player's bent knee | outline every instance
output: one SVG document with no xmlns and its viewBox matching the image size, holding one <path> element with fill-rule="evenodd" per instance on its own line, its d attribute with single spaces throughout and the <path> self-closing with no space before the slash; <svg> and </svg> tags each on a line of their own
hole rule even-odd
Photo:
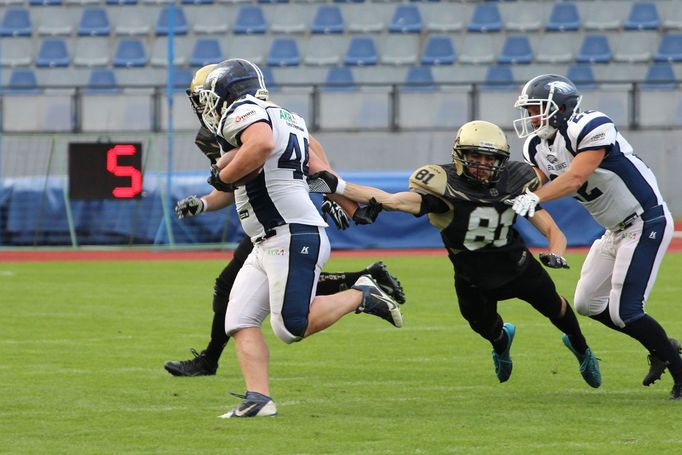
<svg viewBox="0 0 682 455">
<path fill-rule="evenodd" d="M 271 325 L 274 333 L 279 339 L 288 344 L 300 341 L 304 336 L 307 325 L 307 319 L 300 321 L 292 321 L 297 323 L 292 324 L 288 319 L 286 323 L 281 316 L 272 314 L 271 317 Z M 300 323 L 304 321 L 304 325 Z"/>
</svg>

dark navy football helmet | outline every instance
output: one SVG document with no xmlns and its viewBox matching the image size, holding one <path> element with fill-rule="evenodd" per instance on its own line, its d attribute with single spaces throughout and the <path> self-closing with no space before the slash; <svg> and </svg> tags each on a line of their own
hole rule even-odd
<svg viewBox="0 0 682 455">
<path fill-rule="evenodd" d="M 515 103 L 515 107 L 521 110 L 521 117 L 513 122 L 518 137 L 523 138 L 535 133 L 542 139 L 547 139 L 553 136 L 557 129 L 564 127 L 568 121 L 578 110 L 582 98 L 574 83 L 564 76 L 552 74 L 544 74 L 536 77 L 527 82 L 523 88 L 522 92 Z M 538 107 L 537 114 L 531 116 L 527 109 L 532 106 Z"/>
<path fill-rule="evenodd" d="M 228 59 L 218 64 L 207 76 L 200 94 L 201 104 L 204 108 L 202 118 L 207 128 L 216 134 L 223 113 L 238 99 L 247 95 L 251 95 L 262 100 L 268 100 L 268 93 L 260 67 L 244 59 Z"/>
</svg>

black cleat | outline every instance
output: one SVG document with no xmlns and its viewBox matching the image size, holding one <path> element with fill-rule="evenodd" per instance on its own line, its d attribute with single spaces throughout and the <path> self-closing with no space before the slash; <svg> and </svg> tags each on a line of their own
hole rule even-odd
<svg viewBox="0 0 682 455">
<path fill-rule="evenodd" d="M 661 378 L 661 377 L 668 365 L 668 363 L 649 353 L 648 358 L 648 362 L 650 367 L 648 372 L 643 380 L 643 385 L 648 386 L 654 383 Z M 681 350 L 680 342 L 673 338 L 669 338 L 669 340 L 674 349 L 679 353 Z"/>
<path fill-rule="evenodd" d="M 400 304 L 404 304 L 406 302 L 404 291 L 399 280 L 388 271 L 386 266 L 383 262 L 379 261 L 371 264 L 366 268 L 367 271 L 382 289 L 384 291 L 389 294 L 392 298 Z"/>
<path fill-rule="evenodd" d="M 678 400 L 682 399 L 682 383 L 675 383 L 673 387 L 671 393 L 670 399 L 674 400 Z"/>
<path fill-rule="evenodd" d="M 180 361 L 169 361 L 164 364 L 164 368 L 171 374 L 174 376 L 182 376 L 187 377 L 215 375 L 218 367 L 218 363 L 210 361 L 205 354 L 206 350 L 199 353 L 192 347 L 191 351 L 194 357 L 193 359 Z"/>
<path fill-rule="evenodd" d="M 362 275 L 351 288 L 363 292 L 363 298 L 360 304 L 355 311 L 355 313 L 365 313 L 374 315 L 386 320 L 396 327 L 400 328 L 403 324 L 402 314 L 398 305 L 369 275 Z"/>
</svg>

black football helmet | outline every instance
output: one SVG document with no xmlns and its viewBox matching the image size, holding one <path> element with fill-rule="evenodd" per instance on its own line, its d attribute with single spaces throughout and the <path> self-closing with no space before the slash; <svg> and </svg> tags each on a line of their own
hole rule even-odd
<svg viewBox="0 0 682 455">
<path fill-rule="evenodd" d="M 263 74 L 258 66 L 244 59 L 228 59 L 216 65 L 214 69 L 208 74 L 200 92 L 200 104 L 204 107 L 202 117 L 204 123 L 209 130 L 216 134 L 223 113 L 238 99 L 248 94 L 263 100 L 268 100 L 268 91 L 265 85 Z"/>
<path fill-rule="evenodd" d="M 496 125 L 490 122 L 477 120 L 466 123 L 459 130 L 454 141 L 452 153 L 452 158 L 456 173 L 466 179 L 468 183 L 478 187 L 490 187 L 499 181 L 501 171 L 505 166 L 510 156 L 509 145 L 504 132 Z M 495 163 L 483 163 L 473 160 L 468 156 L 471 152 L 495 158 Z M 486 179 L 481 178 L 481 171 L 489 171 L 489 175 Z"/>
<path fill-rule="evenodd" d="M 547 74 L 534 77 L 525 84 L 520 95 L 515 103 L 515 107 L 521 111 L 521 117 L 513 122 L 518 137 L 523 138 L 535 133 L 542 139 L 551 138 L 559 128 L 565 127 L 570 118 L 578 111 L 582 98 L 574 83 L 567 78 L 556 74 Z M 531 106 L 538 106 L 540 114 L 531 116 L 527 109 Z M 538 122 L 537 127 L 532 121 Z"/>
</svg>

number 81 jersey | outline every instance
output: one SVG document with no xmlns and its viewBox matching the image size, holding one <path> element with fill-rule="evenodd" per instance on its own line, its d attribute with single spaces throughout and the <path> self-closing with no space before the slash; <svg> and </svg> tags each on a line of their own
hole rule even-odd
<svg viewBox="0 0 682 455">
<path fill-rule="evenodd" d="M 435 196 L 446 204 L 450 210 L 428 213 L 430 223 L 440 230 L 442 240 L 448 251 L 458 276 L 486 288 L 496 287 L 511 280 L 524 270 L 530 256 L 523 240 L 512 226 L 516 216 L 512 208 L 504 202 L 524 192 L 526 188 L 536 189 L 540 181 L 531 166 L 525 163 L 510 161 L 501 172 L 499 182 L 493 187 L 475 187 L 457 174 L 452 164 L 422 166 L 410 176 L 410 190 L 425 195 Z"/>
<path fill-rule="evenodd" d="M 307 181 L 309 156 L 309 135 L 304 119 L 296 114 L 290 112 L 273 103 L 260 100 L 249 94 L 233 103 L 220 121 L 218 137 L 235 147 L 241 146 L 240 135 L 247 127 L 258 122 L 268 123 L 272 129 L 275 147 L 265 162 L 263 170 L 256 178 L 235 190 L 235 201 L 238 214 L 244 231 L 253 240 L 268 234 L 277 226 L 294 223 L 327 227 L 310 198 Z"/>
</svg>

